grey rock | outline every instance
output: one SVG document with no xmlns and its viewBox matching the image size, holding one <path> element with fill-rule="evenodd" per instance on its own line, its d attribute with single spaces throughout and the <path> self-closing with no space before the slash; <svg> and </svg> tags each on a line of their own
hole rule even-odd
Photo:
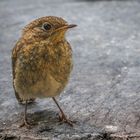
<svg viewBox="0 0 140 140">
<path fill-rule="evenodd" d="M 123 0 L 125 1 L 115 0 L 110 1 L 102 0 L 86 0 L 70 0 L 72 1 L 64 0 L 41 0 L 37 1 L 31 0 L 26 1 L 24 0 L 1 0 L 0 3 L 0 83 L 0 139 L 6 139 L 6 137 L 13 137 L 13 139 L 45 139 L 50 139 L 55 140 L 64 139 L 76 139 L 85 140 L 87 139 L 98 140 L 102 139 L 119 140 L 127 138 L 133 140 L 140 139 L 140 57 L 140 4 L 139 0 Z M 47 15 L 52 15 L 61 16 L 71 23 L 79 24 L 76 30 L 69 32 L 67 36 L 72 45 L 74 56 L 74 69 L 69 83 L 65 90 L 58 99 L 63 109 L 70 118 L 77 121 L 73 128 L 72 128 L 65 124 L 60 124 L 57 119 L 57 108 L 51 99 L 37 99 L 35 104 L 28 106 L 28 116 L 31 121 L 40 123 L 29 130 L 22 128 L 18 128 L 21 120 L 21 113 L 25 107 L 18 104 L 15 98 L 12 86 L 11 63 L 11 51 L 16 41 L 20 36 L 21 29 L 33 19 Z"/>
</svg>

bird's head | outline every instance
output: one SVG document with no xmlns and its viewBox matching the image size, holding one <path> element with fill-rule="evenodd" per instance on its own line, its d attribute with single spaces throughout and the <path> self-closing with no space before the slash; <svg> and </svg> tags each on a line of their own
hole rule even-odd
<svg viewBox="0 0 140 140">
<path fill-rule="evenodd" d="M 66 21 L 59 17 L 51 16 L 46 16 L 48 17 L 43 17 L 35 20 L 30 23 L 26 26 L 25 27 L 23 30 L 23 36 L 24 36 L 29 39 L 33 39 L 33 38 L 40 40 L 45 39 L 43 40 L 49 39 L 49 40 L 57 42 L 57 41 L 61 41 L 65 36 L 65 32 L 70 28 L 76 27 L 76 25 L 74 24 L 68 24 Z"/>
</svg>

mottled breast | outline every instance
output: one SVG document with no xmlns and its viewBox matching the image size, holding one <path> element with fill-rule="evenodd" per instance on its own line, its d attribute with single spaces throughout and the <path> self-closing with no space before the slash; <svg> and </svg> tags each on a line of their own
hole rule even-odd
<svg viewBox="0 0 140 140">
<path fill-rule="evenodd" d="M 36 42 L 33 44 L 29 44 L 22 47 L 19 52 L 17 58 L 15 72 L 15 78 L 14 82 L 16 90 L 21 94 L 22 98 L 42 97 L 46 96 L 47 97 L 54 96 L 60 93 L 66 85 L 69 78 L 70 73 L 72 69 L 72 51 L 70 46 L 68 42 L 64 40 L 60 42 L 56 45 L 54 45 L 46 41 Z"/>
</svg>

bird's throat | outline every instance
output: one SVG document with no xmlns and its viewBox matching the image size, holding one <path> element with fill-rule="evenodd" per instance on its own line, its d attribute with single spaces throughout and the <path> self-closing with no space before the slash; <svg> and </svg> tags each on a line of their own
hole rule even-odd
<svg viewBox="0 0 140 140">
<path fill-rule="evenodd" d="M 54 43 L 52 44 L 58 44 L 56 43 L 60 42 L 65 39 L 65 32 L 61 32 L 63 31 L 59 32 L 56 32 L 53 34 L 48 38 L 50 42 Z"/>
</svg>

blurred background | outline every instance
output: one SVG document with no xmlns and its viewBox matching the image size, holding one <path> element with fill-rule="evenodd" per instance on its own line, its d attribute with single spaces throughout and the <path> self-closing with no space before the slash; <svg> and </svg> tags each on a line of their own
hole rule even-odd
<svg viewBox="0 0 140 140">
<path fill-rule="evenodd" d="M 140 130 L 140 51 L 140 0 L 37 0 L 39 1 L 31 0 L 0 0 L 0 123 L 0 127 L 11 125 L 11 129 L 10 132 L 13 132 L 12 128 L 17 126 L 16 120 L 20 118 L 20 114 L 23 110 L 23 106 L 18 105 L 14 95 L 14 92 L 12 86 L 11 61 L 11 51 L 19 37 L 21 36 L 21 31 L 24 26 L 33 20 L 40 17 L 52 15 L 61 17 L 70 23 L 76 24 L 79 26 L 68 33 L 67 38 L 71 44 L 73 50 L 74 64 L 74 69 L 72 73 L 70 81 L 63 94 L 58 99 L 66 112 L 70 118 L 77 120 L 79 123 L 75 131 L 70 129 L 66 134 L 70 132 L 72 136 L 74 132 L 81 137 L 81 133 L 94 133 L 96 127 L 96 133 L 97 133 L 103 130 L 116 133 L 135 134 L 133 135 L 139 134 Z M 46 105 L 48 110 L 55 111 L 51 114 L 55 114 L 58 110 L 50 99 L 42 99 L 44 100 L 37 99 L 36 104 L 29 106 L 29 111 L 32 115 L 40 110 L 46 110 Z M 51 126 L 55 128 L 55 134 L 60 132 L 59 125 L 51 124 Z M 61 125 L 62 129 L 61 136 L 64 132 L 64 128 Z M 18 134 L 18 129 L 14 133 Z M 36 133 L 35 129 L 32 133 Z"/>
</svg>

